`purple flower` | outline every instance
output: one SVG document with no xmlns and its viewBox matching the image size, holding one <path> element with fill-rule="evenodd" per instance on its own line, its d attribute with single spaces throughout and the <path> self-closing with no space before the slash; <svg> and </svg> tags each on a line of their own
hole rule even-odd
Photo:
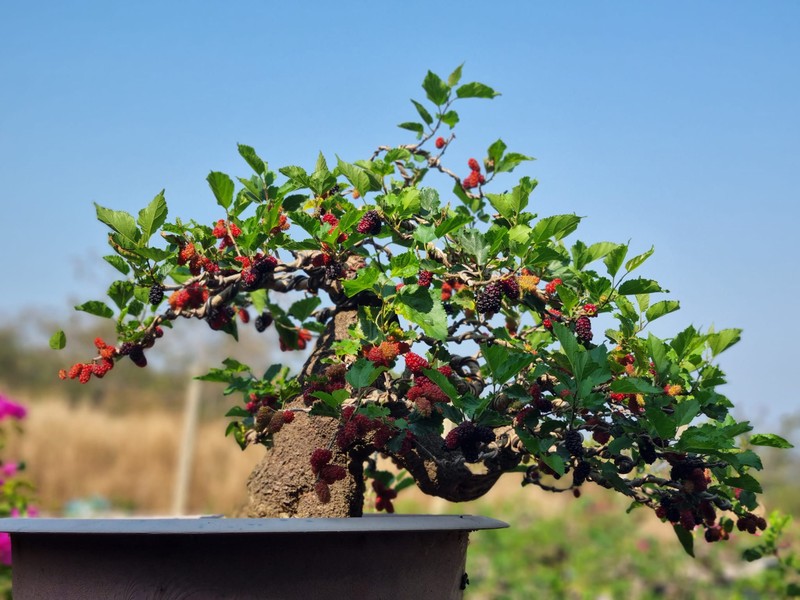
<svg viewBox="0 0 800 600">
<path fill-rule="evenodd" d="M 3 420 L 9 417 L 20 419 L 25 418 L 27 411 L 25 407 L 12 401 L 4 395 L 0 394 L 0 420 Z"/>
</svg>

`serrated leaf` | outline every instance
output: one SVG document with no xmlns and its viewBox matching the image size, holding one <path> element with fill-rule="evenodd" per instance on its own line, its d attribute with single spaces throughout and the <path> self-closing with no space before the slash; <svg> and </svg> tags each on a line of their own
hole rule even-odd
<svg viewBox="0 0 800 600">
<path fill-rule="evenodd" d="M 487 155 L 490 160 L 496 164 L 500 162 L 504 153 L 507 148 L 506 144 L 500 139 L 498 139 L 490 145 L 487 150 Z"/>
<path fill-rule="evenodd" d="M 109 318 L 113 317 L 113 310 L 104 303 L 100 301 L 89 301 L 75 307 L 75 310 L 86 312 L 90 314 L 106 318 Z"/>
<path fill-rule="evenodd" d="M 227 210 L 233 200 L 234 184 L 230 177 L 226 173 L 211 171 L 207 177 L 207 181 L 216 199 L 218 204 Z"/>
<path fill-rule="evenodd" d="M 476 263 L 479 267 L 485 264 L 490 248 L 481 232 L 473 228 L 462 228 L 458 233 L 457 238 L 465 252 L 475 257 Z"/>
<path fill-rule="evenodd" d="M 427 125 L 431 125 L 433 122 L 433 118 L 424 106 L 420 103 L 412 99 L 411 101 L 414 105 L 418 113 L 423 120 Z"/>
<path fill-rule="evenodd" d="M 437 75 L 430 71 L 428 71 L 423 81 L 422 86 L 426 93 L 428 99 L 436 105 L 440 106 L 446 103 L 450 92 L 450 87 Z"/>
<path fill-rule="evenodd" d="M 652 293 L 664 291 L 656 281 L 649 279 L 639 278 L 625 281 L 620 286 L 618 292 L 622 295 L 634 295 L 646 293 Z"/>
<path fill-rule="evenodd" d="M 240 155 L 258 175 L 265 175 L 266 171 L 266 163 L 259 157 L 254 149 L 250 146 L 242 144 L 238 144 L 238 150 Z"/>
<path fill-rule="evenodd" d="M 404 122 L 399 124 L 398 123 L 398 127 L 407 130 L 415 132 L 419 134 L 423 134 L 424 130 L 424 126 L 420 123 L 416 122 Z"/>
<path fill-rule="evenodd" d="M 49 347 L 55 350 L 59 350 L 63 349 L 66 345 L 66 335 L 62 330 L 58 330 L 50 337 L 49 342 Z"/>
<path fill-rule="evenodd" d="M 119 211 L 106 208 L 95 203 L 96 213 L 97 219 L 108 226 L 122 237 L 120 245 L 127 249 L 135 248 L 138 244 L 141 238 L 141 234 L 132 215 L 124 211 Z"/>
<path fill-rule="evenodd" d="M 457 67 L 449 76 L 447 82 L 450 87 L 456 86 L 460 81 L 462 73 L 463 63 Z"/>
<path fill-rule="evenodd" d="M 147 206 L 138 213 L 138 222 L 141 232 L 140 244 L 146 244 L 152 235 L 163 225 L 166 220 L 168 212 L 167 205 L 164 196 L 164 190 L 162 190 Z"/>
<path fill-rule="evenodd" d="M 735 329 L 727 329 L 712 333 L 707 335 L 708 346 L 711 351 L 713 356 L 716 356 L 728 348 L 740 341 L 742 330 L 733 328 Z"/>
<path fill-rule="evenodd" d="M 377 378 L 380 374 L 386 370 L 385 367 L 378 367 L 368 360 L 361 358 L 352 365 L 348 370 L 345 377 L 347 381 L 353 388 L 358 389 L 370 386 Z"/>
<path fill-rule="evenodd" d="M 613 277 L 616 275 L 621 267 L 628 250 L 628 245 L 620 245 L 609 251 L 603 261 L 607 268 L 609 274 Z"/>
<path fill-rule="evenodd" d="M 414 239 L 422 244 L 426 244 L 431 242 L 436 239 L 436 235 L 435 228 L 431 225 L 418 225 L 414 231 L 412 235 L 413 239 Z"/>
<path fill-rule="evenodd" d="M 351 297 L 360 292 L 363 291 L 372 289 L 379 277 L 380 273 L 375 267 L 370 267 L 365 269 L 361 269 L 358 273 L 357 278 L 353 280 L 346 280 L 341 283 L 347 296 Z"/>
<path fill-rule="evenodd" d="M 452 129 L 459 121 L 459 116 L 457 112 L 453 110 L 450 110 L 440 116 L 442 122 L 447 125 Z"/>
<path fill-rule="evenodd" d="M 301 321 L 303 321 L 310 317 L 314 310 L 321 304 L 322 300 L 317 296 L 312 296 L 293 303 L 288 312 L 292 316 Z"/>
<path fill-rule="evenodd" d="M 577 304 L 579 299 L 576 293 L 566 285 L 561 284 L 556 286 L 559 298 L 562 302 L 564 311 L 569 314 Z"/>
<path fill-rule="evenodd" d="M 531 354 L 527 354 L 513 351 L 505 347 L 498 345 L 487 346 L 485 345 L 481 347 L 481 353 L 484 358 L 491 373 L 495 384 L 502 384 L 508 381 L 533 362 L 534 356 Z"/>
<path fill-rule="evenodd" d="M 555 321 L 552 323 L 553 331 L 560 343 L 562 348 L 569 362 L 572 367 L 574 376 L 578 380 L 582 379 L 582 367 L 584 362 L 579 356 L 581 349 L 573 332 L 559 322 Z"/>
<path fill-rule="evenodd" d="M 370 189 L 370 178 L 365 170 L 355 165 L 343 161 L 337 157 L 337 168 L 348 180 L 359 193 L 362 199 Z"/>
<path fill-rule="evenodd" d="M 617 379 L 612 382 L 610 386 L 611 391 L 619 393 L 623 393 L 658 394 L 663 393 L 663 389 L 653 386 L 643 379 L 627 377 L 621 379 Z"/>
<path fill-rule="evenodd" d="M 651 247 L 649 250 L 632 258 L 626 262 L 625 267 L 628 272 L 631 272 L 645 262 L 654 252 L 654 247 Z"/>
<path fill-rule="evenodd" d="M 559 475 L 564 475 L 566 470 L 566 465 L 564 459 L 558 454 L 553 453 L 551 454 L 540 454 L 539 457 L 543 462 L 555 472 Z"/>
<path fill-rule="evenodd" d="M 746 474 L 731 478 L 725 478 L 724 481 L 727 485 L 755 493 L 762 493 L 762 488 L 759 482 L 755 478 L 747 474 Z"/>
<path fill-rule="evenodd" d="M 420 268 L 418 258 L 413 250 L 402 254 L 394 255 L 390 261 L 390 273 L 392 277 L 398 277 L 402 278 L 411 277 L 417 274 Z"/>
<path fill-rule="evenodd" d="M 653 321 L 669 313 L 679 310 L 680 305 L 679 301 L 669 300 L 663 300 L 655 303 L 646 310 L 645 315 L 648 321 Z"/>
<path fill-rule="evenodd" d="M 543 218 L 538 221 L 533 229 L 533 240 L 536 242 L 541 242 L 551 238 L 559 240 L 565 237 L 574 231 L 580 223 L 581 218 L 573 214 L 571 215 L 557 215 Z"/>
<path fill-rule="evenodd" d="M 456 94 L 458 98 L 483 98 L 492 99 L 500 94 L 487 85 L 477 82 L 471 82 L 462 85 L 456 89 Z"/>
<path fill-rule="evenodd" d="M 500 161 L 495 164 L 495 172 L 499 173 L 506 172 L 512 172 L 517 166 L 523 162 L 536 160 L 534 158 L 529 156 L 518 153 L 510 152 L 503 157 Z"/>
<path fill-rule="evenodd" d="M 123 258 L 117 255 L 108 255 L 103 257 L 103 259 L 120 272 L 125 275 L 126 275 L 130 272 L 130 268 Z"/>
<path fill-rule="evenodd" d="M 789 441 L 775 434 L 756 434 L 750 437 L 749 442 L 753 445 L 771 447 L 783 449 L 788 449 L 794 447 Z"/>
<path fill-rule="evenodd" d="M 419 288 L 412 293 L 399 293 L 395 300 L 395 311 L 410 321 L 420 326 L 425 334 L 437 340 L 443 341 L 447 336 L 447 317 L 438 292 L 434 296 L 435 291 L 427 288 Z"/>
<path fill-rule="evenodd" d="M 116 281 L 112 283 L 107 292 L 108 296 L 112 299 L 119 309 L 123 309 L 134 295 L 134 286 L 132 282 L 126 281 Z"/>
</svg>

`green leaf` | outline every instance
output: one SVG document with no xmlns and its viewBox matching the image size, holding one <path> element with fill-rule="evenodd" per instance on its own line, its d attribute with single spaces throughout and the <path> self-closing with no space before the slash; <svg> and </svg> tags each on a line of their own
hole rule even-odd
<svg viewBox="0 0 800 600">
<path fill-rule="evenodd" d="M 488 367 L 491 372 L 494 383 L 501 384 L 506 382 L 516 375 L 533 362 L 534 356 L 531 354 L 526 354 L 513 351 L 508 348 L 497 345 L 483 345 L 481 348 L 481 354 L 485 359 Z"/>
<path fill-rule="evenodd" d="M 450 399 L 454 403 L 458 401 L 460 397 L 460 395 L 454 386 L 444 374 L 435 369 L 424 369 L 423 372 L 428 378 L 441 388 Z"/>
<path fill-rule="evenodd" d="M 731 346 L 740 341 L 742 330 L 740 329 L 727 329 L 717 332 L 708 334 L 707 336 L 708 344 L 713 356 L 716 356 Z"/>
<path fill-rule="evenodd" d="M 456 213 L 443 221 L 435 228 L 435 237 L 440 238 L 458 229 L 471 222 L 472 222 L 472 218 L 468 215 L 461 213 Z"/>
<path fill-rule="evenodd" d="M 426 93 L 428 99 L 436 105 L 440 106 L 446 103 L 450 92 L 450 87 L 437 75 L 430 71 L 428 71 L 424 80 L 422 86 Z"/>
<path fill-rule="evenodd" d="M 63 349 L 66 345 L 66 334 L 61 330 L 57 330 L 50 338 L 49 343 L 49 347 L 55 350 L 59 350 Z"/>
<path fill-rule="evenodd" d="M 156 231 L 163 225 L 166 220 L 168 211 L 166 202 L 164 198 L 164 189 L 159 194 L 155 196 L 148 206 L 140 211 L 138 215 L 138 223 L 141 229 L 142 235 L 139 243 L 145 244 Z"/>
<path fill-rule="evenodd" d="M 613 277 L 615 276 L 621 267 L 628 250 L 628 245 L 619 245 L 614 249 L 609 251 L 604 259 L 604 263 L 606 266 L 609 274 Z"/>
<path fill-rule="evenodd" d="M 643 253 L 632 258 L 626 262 L 625 267 L 628 272 L 631 272 L 645 262 L 654 252 L 654 247 L 650 247 L 652 248 Z"/>
<path fill-rule="evenodd" d="M 421 135 L 424 133 L 424 127 L 421 123 L 415 122 L 405 122 L 398 124 L 398 127 L 411 131 L 415 132 Z"/>
<path fill-rule="evenodd" d="M 426 187 L 419 190 L 419 202 L 421 209 L 429 212 L 433 212 L 439 209 L 440 203 L 439 194 L 436 188 Z"/>
<path fill-rule="evenodd" d="M 510 193 L 499 194 L 487 193 L 486 196 L 492 206 L 496 209 L 499 214 L 509 220 L 513 218 L 515 214 L 515 203 L 514 203 Z"/>
<path fill-rule="evenodd" d="M 459 117 L 457 111 L 451 110 L 439 116 L 443 123 L 447 125 L 452 129 L 459 121 Z"/>
<path fill-rule="evenodd" d="M 499 173 L 506 172 L 512 172 L 517 166 L 523 162 L 536 160 L 534 158 L 523 154 L 510 152 L 503 157 L 500 161 L 495 164 L 495 172 Z"/>
<path fill-rule="evenodd" d="M 107 255 L 102 258 L 112 266 L 126 276 L 130 272 L 130 268 L 123 258 L 117 255 Z"/>
<path fill-rule="evenodd" d="M 655 303 L 646 310 L 645 315 L 648 321 L 653 321 L 665 315 L 678 310 L 681 304 L 677 301 L 669 300 L 663 300 Z"/>
<path fill-rule="evenodd" d="M 659 292 L 663 291 L 659 284 L 656 281 L 648 279 L 639 278 L 625 281 L 620 286 L 618 292 L 622 295 L 635 295 L 639 294 Z"/>
<path fill-rule="evenodd" d="M 112 283 L 107 292 L 108 296 L 112 299 L 119 309 L 124 309 L 129 300 L 133 297 L 134 291 L 134 286 L 132 282 L 126 281 L 116 281 Z"/>
<path fill-rule="evenodd" d="M 566 465 L 564 459 L 558 454 L 552 453 L 554 454 L 540 454 L 539 457 L 543 462 L 555 472 L 559 475 L 564 475 L 566 470 Z"/>
<path fill-rule="evenodd" d="M 507 148 L 506 144 L 500 139 L 498 139 L 490 145 L 487 150 L 487 155 L 490 160 L 496 164 L 500 162 L 504 153 Z"/>
<path fill-rule="evenodd" d="M 95 204 L 97 219 L 107 225 L 121 236 L 120 245 L 127 249 L 135 248 L 138 244 L 141 237 L 141 232 L 137 229 L 135 219 L 127 212 L 114 210 L 103 207 L 96 203 Z"/>
<path fill-rule="evenodd" d="M 371 362 L 363 358 L 361 358 L 352 365 L 347 372 L 345 377 L 347 381 L 353 388 L 358 389 L 370 386 L 385 369 L 385 367 L 377 367 Z"/>
<path fill-rule="evenodd" d="M 457 238 L 465 252 L 475 257 L 477 266 L 482 266 L 485 262 L 488 256 L 490 246 L 485 241 L 484 237 L 478 229 L 470 228 L 463 228 L 458 233 Z"/>
<path fill-rule="evenodd" d="M 559 298 L 562 302 L 564 311 L 569 314 L 577 304 L 579 299 L 576 293 L 572 289 L 565 285 L 561 284 L 556 286 Z"/>
<path fill-rule="evenodd" d="M 420 326 L 426 335 L 438 340 L 444 340 L 447 336 L 447 316 L 438 293 L 427 288 L 418 288 L 412 293 L 402 292 L 397 295 L 395 302 L 395 311 L 412 322 Z"/>
<path fill-rule="evenodd" d="M 775 448 L 786 449 L 795 447 L 790 442 L 775 434 L 755 434 L 749 438 L 750 444 L 758 446 L 774 447 Z"/>
<path fill-rule="evenodd" d="M 745 474 L 740 476 L 732 478 L 725 478 L 724 481 L 727 485 L 755 493 L 762 493 L 762 488 L 759 482 L 755 478 L 747 474 Z"/>
<path fill-rule="evenodd" d="M 418 102 L 412 99 L 411 101 L 414 105 L 418 113 L 423 120 L 427 125 L 431 125 L 433 122 L 433 118 L 424 106 Z"/>
<path fill-rule="evenodd" d="M 207 177 L 207 181 L 216 198 L 218 204 L 227 210 L 233 200 L 234 184 L 230 177 L 224 173 L 212 171 Z"/>
<path fill-rule="evenodd" d="M 554 333 L 559 341 L 566 356 L 573 370 L 573 374 L 577 380 L 582 379 L 582 371 L 586 361 L 579 356 L 582 352 L 575 336 L 569 329 L 560 323 L 554 321 L 552 325 Z"/>
<path fill-rule="evenodd" d="M 694 539 L 692 533 L 685 529 L 679 524 L 674 524 L 673 528 L 683 548 L 688 555 L 694 557 Z"/>
<path fill-rule="evenodd" d="M 617 379 L 612 382 L 610 387 L 611 391 L 619 393 L 626 393 L 659 394 L 663 393 L 663 389 L 653 386 L 644 380 L 637 378 L 625 377 L 627 378 Z"/>
<path fill-rule="evenodd" d="M 462 73 L 463 63 L 462 63 L 449 75 L 447 83 L 450 87 L 456 86 L 460 81 Z"/>
<path fill-rule="evenodd" d="M 487 85 L 477 82 L 465 83 L 456 89 L 456 94 L 458 98 L 485 98 L 492 99 L 500 94 Z"/>
<path fill-rule="evenodd" d="M 363 198 L 370 189 L 370 178 L 365 170 L 355 165 L 343 161 L 337 157 L 337 168 L 350 182 Z"/>
<path fill-rule="evenodd" d="M 414 251 L 411 250 L 406 253 L 395 255 L 390 259 L 390 273 L 392 277 L 398 277 L 402 278 L 411 277 L 417 274 L 420 268 L 418 259 Z"/>
<path fill-rule="evenodd" d="M 380 273 L 376 268 L 372 266 L 368 268 L 360 270 L 356 279 L 352 280 L 346 280 L 342 282 L 345 293 L 349 298 L 362 291 L 372 289 L 379 277 Z"/>
<path fill-rule="evenodd" d="M 557 215 L 544 218 L 539 220 L 533 228 L 533 240 L 538 243 L 551 238 L 559 240 L 574 232 L 580 222 L 581 218 L 573 214 L 571 215 Z"/>
<path fill-rule="evenodd" d="M 109 318 L 113 317 L 113 310 L 104 303 L 100 301 L 89 301 L 75 307 L 75 310 L 86 312 L 90 314 L 106 318 Z"/>
<path fill-rule="evenodd" d="M 677 430 L 677 426 L 673 420 L 661 410 L 661 408 L 654 406 L 646 407 L 645 413 L 648 420 L 654 427 L 658 436 L 664 439 L 671 439 L 675 434 Z"/>
<path fill-rule="evenodd" d="M 264 176 L 266 173 L 267 165 L 257 154 L 255 150 L 250 146 L 242 144 L 238 144 L 238 149 L 239 153 L 253 170 L 259 175 Z"/>
<path fill-rule="evenodd" d="M 288 312 L 292 316 L 293 316 L 300 321 L 306 320 L 321 303 L 321 299 L 317 296 L 312 296 L 293 303 Z"/>
<path fill-rule="evenodd" d="M 436 239 L 436 235 L 434 226 L 430 225 L 418 225 L 414 231 L 412 235 L 413 238 L 422 244 L 426 244 L 431 242 Z"/>
</svg>

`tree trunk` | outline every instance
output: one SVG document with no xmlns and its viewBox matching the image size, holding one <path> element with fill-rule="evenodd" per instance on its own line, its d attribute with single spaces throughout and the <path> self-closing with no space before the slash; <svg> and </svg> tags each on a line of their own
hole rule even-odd
<svg viewBox="0 0 800 600">
<path fill-rule="evenodd" d="M 309 459 L 315 449 L 329 447 L 336 434 L 339 421 L 325 417 L 310 417 L 302 412 L 297 412 L 295 420 L 274 435 L 274 445 L 252 472 L 248 480 L 249 504 L 246 512 L 249 517 L 361 517 L 364 502 L 363 464 L 356 460 L 351 460 L 334 445 L 330 448 L 334 454 L 332 462 L 348 468 L 350 472 L 347 478 L 330 486 L 330 502 L 324 504 L 320 502 L 314 490 L 316 476 L 312 473 Z M 348 328 L 357 321 L 357 310 L 337 310 L 318 342 L 315 349 L 304 366 L 301 376 L 301 382 L 308 376 L 319 372 L 326 366 L 319 361 L 331 353 L 331 343 L 348 337 Z M 303 406 L 303 397 L 298 397 L 291 405 Z"/>
</svg>

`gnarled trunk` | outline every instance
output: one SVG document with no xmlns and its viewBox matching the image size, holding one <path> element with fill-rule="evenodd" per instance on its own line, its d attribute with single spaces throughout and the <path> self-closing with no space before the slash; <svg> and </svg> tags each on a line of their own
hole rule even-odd
<svg viewBox="0 0 800 600">
<path fill-rule="evenodd" d="M 314 490 L 316 476 L 312 473 L 309 460 L 313 451 L 318 448 L 328 448 L 336 434 L 339 421 L 325 417 L 311 417 L 298 411 L 292 424 L 284 427 L 274 436 L 274 445 L 252 472 L 248 480 L 249 502 L 247 514 L 252 517 L 361 517 L 364 499 L 363 466 L 360 461 L 353 460 L 334 445 L 331 449 L 334 454 L 332 462 L 347 467 L 350 472 L 347 478 L 330 486 L 330 502 L 324 504 L 320 502 Z M 314 351 L 305 364 L 301 376 L 301 380 L 322 370 L 326 366 L 319 361 L 331 352 L 331 343 L 348 337 L 348 328 L 357 321 L 357 310 L 338 310 L 329 322 Z M 301 396 L 294 401 L 293 405 L 303 405 L 303 400 Z"/>
</svg>

